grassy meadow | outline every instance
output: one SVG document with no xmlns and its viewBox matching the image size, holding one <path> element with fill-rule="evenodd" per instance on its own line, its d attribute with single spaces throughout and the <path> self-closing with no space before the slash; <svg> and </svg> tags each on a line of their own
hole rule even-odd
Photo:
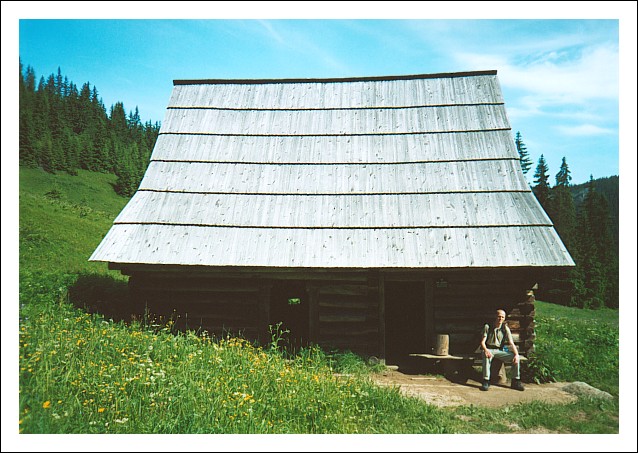
<svg viewBox="0 0 638 453">
<path fill-rule="evenodd" d="M 572 404 L 558 405 L 543 403 L 523 404 L 495 410 L 475 407 L 440 408 L 400 395 L 397 389 L 375 387 L 367 375 L 374 370 L 353 354 L 310 348 L 292 357 L 284 354 L 278 346 L 286 336 L 273 325 L 271 344 L 258 346 L 236 337 L 216 338 L 174 331 L 171 324 L 157 325 L 145 320 L 120 320 L 109 312 L 109 307 L 127 303 L 126 279 L 103 264 L 86 261 L 127 201 L 112 192 L 113 176 L 79 171 L 79 176 L 51 175 L 35 169 L 20 169 L 19 409 L 16 419 L 20 433 L 461 433 L 553 432 L 558 433 L 619 433 L 618 311 L 580 310 L 539 302 L 537 306 L 537 352 L 530 362 L 529 377 L 544 382 L 553 380 L 582 381 L 613 394 L 613 401 L 582 399 Z"/>
</svg>

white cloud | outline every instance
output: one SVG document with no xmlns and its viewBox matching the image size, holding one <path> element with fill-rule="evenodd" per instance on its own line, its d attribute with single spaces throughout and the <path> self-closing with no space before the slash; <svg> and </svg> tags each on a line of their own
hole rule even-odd
<svg viewBox="0 0 638 453">
<path fill-rule="evenodd" d="M 584 104 L 590 101 L 599 99 L 618 100 L 618 49 L 613 46 L 586 47 L 571 58 L 568 51 L 554 51 L 537 55 L 533 60 L 518 64 L 513 63 L 514 58 L 501 55 L 489 55 L 457 53 L 455 59 L 466 63 L 470 69 L 497 68 L 500 82 L 505 87 L 520 89 L 533 96 L 537 105 L 574 104 Z"/>
<path fill-rule="evenodd" d="M 570 136 L 588 136 L 607 135 L 611 135 L 616 134 L 617 130 L 606 128 L 602 128 L 595 125 L 589 124 L 584 124 L 577 126 L 556 126 L 555 128 L 559 133 Z"/>
<path fill-rule="evenodd" d="M 278 43 L 281 44 L 285 44 L 285 42 L 283 38 L 280 33 L 276 30 L 275 29 L 271 22 L 270 22 L 266 20 L 259 20 L 257 21 L 266 31 L 268 36 L 273 39 Z"/>
</svg>

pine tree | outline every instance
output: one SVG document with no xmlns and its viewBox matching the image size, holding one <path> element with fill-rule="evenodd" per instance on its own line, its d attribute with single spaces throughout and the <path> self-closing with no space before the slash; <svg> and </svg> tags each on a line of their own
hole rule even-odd
<svg viewBox="0 0 638 453">
<path fill-rule="evenodd" d="M 31 66 L 27 67 L 24 79 L 22 73 L 22 63 L 20 60 L 19 95 L 19 161 L 21 165 L 32 167 L 37 166 L 37 159 L 34 147 L 34 129 L 33 106 L 35 99 L 35 75 Z"/>
<path fill-rule="evenodd" d="M 569 251 L 576 241 L 575 240 L 576 212 L 572 194 L 569 188 L 571 179 L 570 171 L 564 156 L 559 172 L 556 175 L 556 183 L 554 187 L 551 191 L 549 214 L 557 231 Z"/>
<path fill-rule="evenodd" d="M 541 153 L 534 176 L 534 183 L 537 184 L 533 187 L 533 191 L 541 205 L 548 212 L 548 208 L 550 196 L 550 189 L 548 172 L 549 170 L 543 155 Z"/>
<path fill-rule="evenodd" d="M 520 157 L 520 163 L 523 173 L 527 174 L 532 165 L 531 159 L 529 158 L 529 154 L 527 150 L 526 146 L 523 141 L 520 132 L 516 133 L 515 141 L 516 147 Z"/>
<path fill-rule="evenodd" d="M 566 162 L 566 158 L 563 156 L 561 166 L 559 171 L 556 175 L 556 186 L 568 187 L 572 178 L 570 174 L 570 171 Z"/>
<path fill-rule="evenodd" d="M 617 260 L 613 258 L 618 255 L 613 253 L 613 240 L 610 233 L 609 222 L 610 218 L 608 204 L 605 198 L 596 191 L 592 175 L 588 184 L 588 190 L 578 224 L 579 260 L 578 264 L 582 270 L 585 289 L 585 297 L 580 306 L 591 308 L 599 308 L 605 306 L 618 307 L 618 269 Z"/>
<path fill-rule="evenodd" d="M 565 157 L 563 157 L 561 168 L 556 176 L 556 185 L 550 190 L 551 194 L 547 208 L 547 213 L 551 219 L 563 243 L 576 263 L 579 263 L 575 228 L 576 224 L 576 212 L 572 194 L 569 188 L 571 178 L 569 169 Z M 550 301 L 564 305 L 572 305 L 575 295 L 582 299 L 582 293 L 577 289 L 584 286 L 581 273 L 573 269 L 565 272 L 556 272 L 549 283 L 551 296 Z"/>
</svg>

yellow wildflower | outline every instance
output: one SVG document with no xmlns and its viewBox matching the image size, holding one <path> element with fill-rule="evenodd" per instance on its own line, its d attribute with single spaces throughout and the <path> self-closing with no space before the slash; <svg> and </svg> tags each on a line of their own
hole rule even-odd
<svg viewBox="0 0 638 453">
<path fill-rule="evenodd" d="M 48 399 L 47 401 L 45 401 L 42 405 L 43 408 L 47 409 L 51 407 L 51 403 Z"/>
<path fill-rule="evenodd" d="M 98 407 L 98 412 L 101 413 L 105 411 L 105 408 L 101 407 L 99 409 Z"/>
</svg>

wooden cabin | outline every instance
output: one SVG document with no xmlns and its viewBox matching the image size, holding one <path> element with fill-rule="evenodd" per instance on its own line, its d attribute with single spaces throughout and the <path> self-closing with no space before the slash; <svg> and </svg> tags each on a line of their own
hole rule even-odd
<svg viewBox="0 0 638 453">
<path fill-rule="evenodd" d="M 141 185 L 90 259 L 103 262 L 127 275 L 134 299 L 154 313 L 178 316 L 179 326 L 220 336 L 230 332 L 264 343 L 270 342 L 269 326 L 282 322 L 293 345 L 312 343 L 351 351 L 389 363 L 399 363 L 410 354 L 432 352 L 436 335 L 449 334 L 449 354 L 463 354 L 476 350 L 482 325 L 491 320 L 497 307 L 508 311 L 508 322 L 523 353 L 533 348 L 534 332 L 532 287 L 550 274 L 574 265 L 550 220 L 537 201 L 522 173 L 496 71 L 337 79 L 225 80 L 176 80 L 156 145 Z"/>
</svg>

